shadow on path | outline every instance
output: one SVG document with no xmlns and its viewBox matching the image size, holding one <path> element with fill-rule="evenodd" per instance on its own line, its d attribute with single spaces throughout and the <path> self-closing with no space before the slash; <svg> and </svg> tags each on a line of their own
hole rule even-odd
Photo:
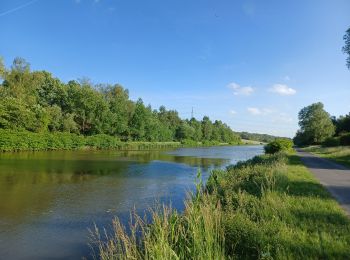
<svg viewBox="0 0 350 260">
<path fill-rule="evenodd" d="M 300 157 L 305 166 L 309 169 L 320 182 L 321 184 L 325 186 L 328 190 L 344 209 L 350 217 L 350 169 L 342 165 L 333 162 L 323 158 L 320 158 L 312 154 L 303 151 L 297 148 L 297 153 Z"/>
</svg>

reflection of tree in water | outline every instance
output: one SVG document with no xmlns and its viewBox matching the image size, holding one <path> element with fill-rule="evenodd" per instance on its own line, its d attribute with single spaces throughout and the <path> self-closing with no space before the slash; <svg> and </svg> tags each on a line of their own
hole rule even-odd
<svg viewBox="0 0 350 260">
<path fill-rule="evenodd" d="M 62 185 L 69 184 L 85 183 L 94 180 L 102 175 L 116 174 L 125 172 L 130 162 L 126 162 L 116 163 L 112 161 L 72 161 L 57 160 L 53 161 L 41 160 L 6 160 L 2 159 L 0 167 L 0 219 L 18 223 L 27 218 L 34 217 L 33 212 L 38 215 L 38 212 L 47 212 L 53 204 Z M 76 185 L 74 194 L 79 194 L 80 198 L 88 196 L 91 191 L 85 189 L 83 185 Z M 120 179 L 120 186 L 124 182 Z"/>
<path fill-rule="evenodd" d="M 13 222 L 18 223 L 27 218 L 35 216 L 31 213 L 45 212 L 49 211 L 57 197 L 62 185 L 77 184 L 90 182 L 102 176 L 117 175 L 124 178 L 119 178 L 113 184 L 116 189 L 126 183 L 121 179 L 126 178 L 131 165 L 156 161 L 162 161 L 186 164 L 192 167 L 200 167 L 204 170 L 208 170 L 213 167 L 219 167 L 228 160 L 221 159 L 203 158 L 188 156 L 177 156 L 165 153 L 161 151 L 144 152 L 140 151 L 111 151 L 83 152 L 61 151 L 59 152 L 50 152 L 3 154 L 0 155 L 0 218 Z M 75 194 L 79 194 L 79 198 L 87 197 L 91 191 L 85 189 L 83 185 L 75 185 Z"/>
<path fill-rule="evenodd" d="M 206 170 L 213 167 L 219 167 L 228 162 L 230 160 L 219 158 L 204 158 L 193 156 L 183 156 L 168 154 L 163 151 L 142 152 L 138 151 L 126 151 L 122 153 L 123 157 L 143 163 L 148 163 L 156 160 L 187 164 L 192 167 L 200 167 Z"/>
</svg>

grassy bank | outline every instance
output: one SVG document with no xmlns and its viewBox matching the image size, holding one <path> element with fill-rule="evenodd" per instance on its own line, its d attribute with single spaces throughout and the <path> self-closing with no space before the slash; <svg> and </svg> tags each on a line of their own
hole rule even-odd
<svg viewBox="0 0 350 260">
<path fill-rule="evenodd" d="M 25 151 L 54 150 L 67 150 L 90 149 L 104 149 L 127 150 L 155 150 L 168 149 L 182 147 L 199 147 L 208 146 L 231 145 L 237 145 L 241 144 L 240 142 L 236 143 L 221 143 L 217 141 L 208 141 L 198 142 L 186 140 L 179 142 L 145 142 L 121 141 L 116 137 L 103 134 L 88 136 L 79 135 L 71 133 L 65 133 L 61 132 L 53 133 L 34 133 L 27 131 L 16 131 L 0 129 L 0 152 Z"/>
<path fill-rule="evenodd" d="M 225 170 L 218 170 L 213 172 L 205 189 L 200 189 L 200 183 L 194 196 L 186 202 L 186 209 L 182 215 L 168 208 L 163 208 L 151 212 L 152 225 L 135 215 L 131 236 L 116 218 L 113 223 L 114 231 L 107 237 L 103 236 L 97 229 L 94 233 L 94 244 L 98 249 L 96 253 L 102 259 L 227 259 L 232 258 L 255 259 L 327 259 L 332 258 L 345 259 L 350 257 L 350 221 L 342 210 L 329 194 L 312 176 L 295 155 L 277 154 L 260 156 L 248 161 L 229 167 Z"/>
<path fill-rule="evenodd" d="M 102 134 L 90 136 L 85 136 L 69 133 L 33 133 L 26 131 L 17 131 L 1 130 L 0 128 L 0 151 L 4 152 L 15 151 L 25 151 L 32 150 L 30 151 L 47 150 L 63 150 L 86 149 L 106 149 L 129 150 L 140 150 L 163 149 L 174 148 L 183 146 L 180 142 L 121 142 L 118 138 Z"/>
<path fill-rule="evenodd" d="M 304 151 L 310 152 L 321 157 L 327 158 L 344 165 L 350 167 L 350 146 L 343 146 L 329 147 L 315 146 L 311 146 L 303 149 L 306 150 Z"/>
</svg>

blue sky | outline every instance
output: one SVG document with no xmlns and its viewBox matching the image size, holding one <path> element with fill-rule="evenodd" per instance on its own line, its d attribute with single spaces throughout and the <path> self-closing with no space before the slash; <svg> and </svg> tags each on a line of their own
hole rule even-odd
<svg viewBox="0 0 350 260">
<path fill-rule="evenodd" d="M 132 99 L 140 97 L 154 108 L 164 105 L 169 108 L 178 110 L 181 117 L 190 117 L 193 106 L 195 118 L 201 119 L 205 115 L 224 121 L 235 130 L 266 133 L 292 137 L 297 129 L 297 113 L 301 108 L 314 102 L 323 102 L 327 111 L 336 116 L 350 112 L 350 72 L 345 65 L 345 56 L 341 51 L 344 33 L 350 25 L 350 0 L 256 1 L 157 0 L 138 1 L 132 0 L 0 0 L 0 20 L 1 30 L 0 53 L 8 67 L 17 55 L 29 60 L 33 70 L 48 70 L 64 81 L 88 77 L 95 83 L 119 83 L 128 88 Z"/>
</svg>

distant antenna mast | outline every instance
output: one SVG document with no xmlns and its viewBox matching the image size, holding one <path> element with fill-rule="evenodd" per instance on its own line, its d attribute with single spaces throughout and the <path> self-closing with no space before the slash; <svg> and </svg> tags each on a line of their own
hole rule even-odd
<svg viewBox="0 0 350 260">
<path fill-rule="evenodd" d="M 192 108 L 191 115 L 191 120 L 194 116 L 193 115 L 193 106 Z"/>
</svg>

